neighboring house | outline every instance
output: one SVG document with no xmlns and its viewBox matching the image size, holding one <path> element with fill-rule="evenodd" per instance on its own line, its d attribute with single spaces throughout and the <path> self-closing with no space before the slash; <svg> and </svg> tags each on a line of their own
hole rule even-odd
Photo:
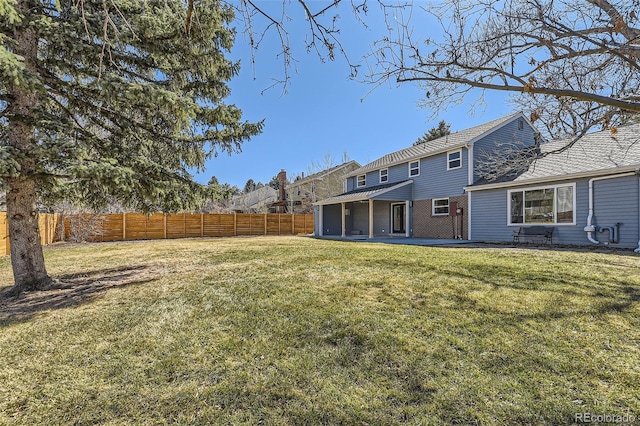
<svg viewBox="0 0 640 426">
<path fill-rule="evenodd" d="M 523 226 L 544 225 L 553 227 L 553 242 L 563 244 L 593 245 L 602 244 L 626 248 L 640 247 L 640 124 L 620 127 L 613 133 L 607 130 L 586 135 L 564 152 L 548 155 L 532 163 L 528 170 L 500 178 L 492 182 L 479 182 L 466 188 L 470 195 L 470 238 L 479 241 L 512 241 L 513 233 Z M 566 145 L 569 140 L 561 140 L 541 144 L 542 153 L 553 151 Z"/>
<path fill-rule="evenodd" d="M 482 177 L 481 170 L 497 153 L 535 145 L 538 133 L 521 112 L 506 117 L 448 135 L 386 155 L 348 174 L 346 182 L 346 193 L 317 202 L 314 210 L 316 235 L 364 235 L 369 237 L 389 235 L 429 238 L 468 238 L 467 224 L 468 200 L 464 188 Z"/>
<path fill-rule="evenodd" d="M 245 194 L 235 195 L 231 198 L 230 208 L 232 211 L 240 213 L 266 213 L 273 212 L 270 207 L 278 198 L 278 194 L 276 190 L 269 186 L 265 186 Z"/>
<path fill-rule="evenodd" d="M 312 213 L 314 203 L 342 193 L 345 191 L 344 183 L 347 176 L 356 169 L 360 168 L 360 164 L 352 160 L 339 165 L 305 177 L 302 175 L 286 186 L 286 194 L 289 205 L 289 211 L 293 213 Z"/>
</svg>

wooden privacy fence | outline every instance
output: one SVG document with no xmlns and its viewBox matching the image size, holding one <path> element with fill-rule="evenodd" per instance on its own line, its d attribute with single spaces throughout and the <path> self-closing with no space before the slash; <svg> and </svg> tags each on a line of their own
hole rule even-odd
<svg viewBox="0 0 640 426">
<path fill-rule="evenodd" d="M 58 214 L 39 214 L 39 220 L 40 238 L 43 245 L 49 244 L 55 241 L 56 235 L 56 231 L 60 218 Z M 8 223 L 6 212 L 0 212 L 0 256 L 10 254 L 10 247 Z"/>
<path fill-rule="evenodd" d="M 237 236 L 309 234 L 313 232 L 313 214 L 191 214 L 187 213 L 175 214 L 154 214 L 148 215 L 137 213 L 122 213 L 120 214 L 107 214 L 72 216 L 65 218 L 65 238 L 71 237 L 74 218 L 85 223 L 91 222 L 90 231 L 86 238 L 87 241 L 119 241 L 149 239 L 164 239 L 198 237 L 224 237 Z"/>
<path fill-rule="evenodd" d="M 186 213 L 169 215 L 165 214 L 156 214 L 122 213 L 120 214 L 90 214 L 66 216 L 64 220 L 65 238 L 69 238 L 73 232 L 74 221 L 85 228 L 87 241 L 99 242 L 150 239 L 163 239 L 197 237 L 221 237 L 267 235 L 286 235 L 309 234 L 313 232 L 313 214 L 190 214 Z M 56 229 L 61 219 L 58 214 L 39 214 L 39 223 L 41 242 L 44 246 L 57 240 Z M 10 254 L 10 247 L 6 212 L 0 212 L 0 256 Z"/>
</svg>

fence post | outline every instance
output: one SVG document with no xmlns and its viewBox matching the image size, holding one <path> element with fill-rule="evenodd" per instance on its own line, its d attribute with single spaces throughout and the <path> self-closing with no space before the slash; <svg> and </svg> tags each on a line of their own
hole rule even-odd
<svg viewBox="0 0 640 426">
<path fill-rule="evenodd" d="M 281 233 L 281 215 L 279 212 L 278 217 L 278 234 L 280 237 Z"/>
<path fill-rule="evenodd" d="M 238 213 L 234 212 L 234 236 L 237 236 L 237 214 Z"/>
<path fill-rule="evenodd" d="M 295 214 L 292 214 L 292 229 L 291 234 L 294 235 L 295 235 Z"/>
<path fill-rule="evenodd" d="M 201 213 L 201 237 L 204 237 L 204 213 Z"/>
<path fill-rule="evenodd" d="M 122 213 L 122 228 L 123 226 L 122 235 L 122 240 L 125 241 L 126 241 L 126 213 Z"/>
<path fill-rule="evenodd" d="M 185 239 L 187 237 L 186 220 L 186 213 L 183 213 L 183 233 Z"/>
<path fill-rule="evenodd" d="M 164 239 L 167 239 L 167 215 L 168 214 L 164 213 L 164 218 L 163 222 L 164 226 L 163 231 Z"/>
<path fill-rule="evenodd" d="M 267 235 L 268 221 L 268 216 L 267 218 L 268 213 L 265 213 L 264 216 L 264 222 L 265 220 L 264 227 L 264 235 Z"/>
</svg>

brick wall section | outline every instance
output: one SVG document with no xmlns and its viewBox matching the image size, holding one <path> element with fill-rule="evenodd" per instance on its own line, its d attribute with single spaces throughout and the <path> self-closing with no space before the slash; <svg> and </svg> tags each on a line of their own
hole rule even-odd
<svg viewBox="0 0 640 426">
<path fill-rule="evenodd" d="M 440 216 L 432 216 L 432 199 L 413 201 L 413 214 L 412 219 L 413 237 L 420 238 L 429 238 L 450 239 L 455 238 L 454 225 L 457 221 L 458 234 L 462 235 L 463 239 L 468 238 L 468 210 L 467 196 L 448 197 L 450 202 L 456 201 L 459 207 L 463 207 L 463 214 L 462 219 L 460 217 Z M 460 223 L 462 221 L 462 232 L 460 229 Z"/>
</svg>

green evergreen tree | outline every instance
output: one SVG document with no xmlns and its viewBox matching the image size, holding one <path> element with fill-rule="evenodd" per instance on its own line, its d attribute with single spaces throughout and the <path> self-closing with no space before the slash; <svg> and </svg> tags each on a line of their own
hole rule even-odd
<svg viewBox="0 0 640 426">
<path fill-rule="evenodd" d="M 438 125 L 438 127 L 433 127 L 427 132 L 426 132 L 413 144 L 414 146 L 428 141 L 434 140 L 447 135 L 451 134 L 450 127 L 452 125 L 447 123 L 443 120 L 441 120 Z"/>
<path fill-rule="evenodd" d="M 172 211 L 196 208 L 206 188 L 194 182 L 188 170 L 201 170 L 208 156 L 239 151 L 242 143 L 260 132 L 263 124 L 242 121 L 241 110 L 223 101 L 231 92 L 225 83 L 239 72 L 239 65 L 225 58 L 236 36 L 229 26 L 234 17 L 232 7 L 219 0 L 200 0 L 192 11 L 193 3 L 165 0 L 24 0 L 0 1 L 0 186 L 6 186 L 14 286 L 13 292 L 49 288 L 53 282 L 47 273 L 38 235 L 36 200 L 64 195 L 83 201 L 89 206 L 98 207 L 111 199 L 136 210 Z"/>
<path fill-rule="evenodd" d="M 257 189 L 257 185 L 254 180 L 250 178 L 245 184 L 243 191 L 245 194 L 249 193 Z"/>
</svg>

